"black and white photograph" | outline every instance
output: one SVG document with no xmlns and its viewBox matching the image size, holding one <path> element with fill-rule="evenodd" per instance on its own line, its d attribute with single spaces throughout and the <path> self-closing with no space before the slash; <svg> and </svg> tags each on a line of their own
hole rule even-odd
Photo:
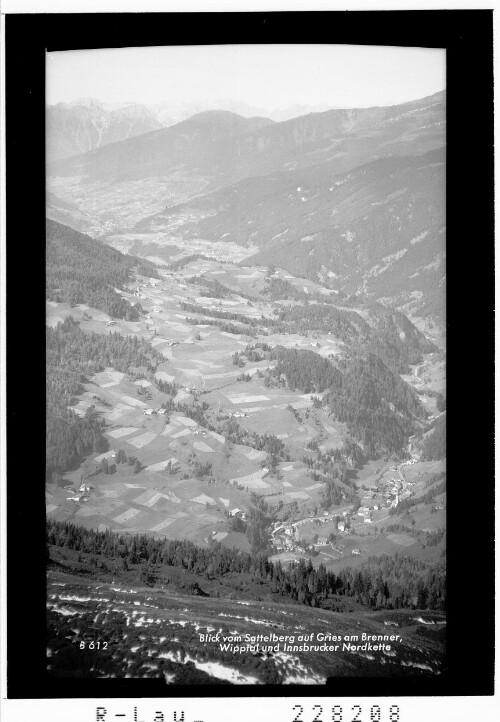
<svg viewBox="0 0 500 722">
<path fill-rule="evenodd" d="M 26 179 L 22 213 L 7 212 L 8 296 L 11 313 L 7 361 L 8 403 L 9 646 L 22 618 L 34 640 L 32 656 L 17 644 L 10 670 L 16 695 L 22 697 L 23 655 L 50 697 L 135 696 L 148 686 L 157 697 L 347 694 L 468 694 L 456 688 L 458 649 L 468 661 L 472 689 L 489 689 L 487 675 L 473 688 L 475 651 L 478 671 L 490 667 L 481 646 L 492 633 L 488 535 L 493 514 L 489 335 L 482 332 L 490 314 L 488 216 L 475 201 L 489 176 L 468 172 L 488 136 L 488 124 L 475 128 L 477 147 L 463 136 L 464 175 L 456 141 L 472 111 L 472 96 L 457 102 L 456 52 L 452 44 L 395 42 L 388 32 L 369 42 L 350 27 L 345 40 L 309 42 L 312 35 L 261 30 L 247 43 L 236 30 L 223 41 L 216 32 L 204 43 L 200 16 L 191 43 L 180 19 L 153 40 L 106 16 L 95 38 L 82 27 L 78 41 L 55 30 L 43 41 L 43 89 L 28 85 L 23 102 L 33 104 L 43 166 L 19 148 L 22 134 L 8 118 L 15 90 L 7 95 L 7 163 L 18 203 Z M 484 385 L 471 359 L 474 349 L 481 349 Z M 392 707 L 382 713 L 371 722 L 398 722 Z M 485 315 L 474 317 L 481 283 Z M 289 722 L 316 722 L 300 709 Z M 10 66 L 23 54 L 10 40 Z M 468 252 L 461 252 L 460 224 L 467 232 Z M 29 232 L 40 209 L 44 215 L 36 233 Z M 476 274 L 483 244 L 484 276 Z M 463 198 L 468 186 L 471 205 L 449 200 Z"/>
<path fill-rule="evenodd" d="M 52 676 L 162 678 L 166 684 L 321 685 L 334 676 L 422 676 L 442 673 L 446 619 L 446 487 L 445 180 L 446 118 L 445 50 L 434 49 L 344 46 L 240 46 L 127 48 L 55 52 L 47 54 L 47 259 L 47 439 L 46 476 L 48 621 L 47 668 Z"/>
</svg>

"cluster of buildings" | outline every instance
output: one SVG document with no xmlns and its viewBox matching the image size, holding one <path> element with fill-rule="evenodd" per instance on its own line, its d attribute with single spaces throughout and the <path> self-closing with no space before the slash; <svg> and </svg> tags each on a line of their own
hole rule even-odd
<svg viewBox="0 0 500 722">
<path fill-rule="evenodd" d="M 193 434 L 195 435 L 199 435 L 206 436 L 207 434 L 206 430 L 205 430 L 201 427 L 197 427 L 193 430 Z"/>
<path fill-rule="evenodd" d="M 277 523 L 271 531 L 272 543 L 278 552 L 289 551 L 299 551 L 300 547 L 299 543 L 298 530 L 296 525 L 292 524 Z"/>
<path fill-rule="evenodd" d="M 329 522 L 336 521 L 336 534 L 349 535 L 354 531 L 350 521 L 358 516 L 363 517 L 365 523 L 372 523 L 372 511 L 380 508 L 377 503 L 370 509 L 367 505 L 356 511 L 350 510 L 345 510 L 340 514 L 332 515 L 326 511 L 322 517 L 312 517 L 289 523 L 277 522 L 272 531 L 273 545 L 278 553 L 283 552 L 295 552 L 302 553 L 307 551 L 307 544 L 299 536 L 299 530 L 301 526 L 312 521 L 321 525 Z M 317 550 L 323 547 L 329 547 L 341 553 L 345 546 L 337 538 L 333 543 L 328 536 L 319 534 L 312 545 Z"/>
<path fill-rule="evenodd" d="M 148 416 L 157 415 L 165 415 L 167 414 L 167 410 L 161 407 L 157 409 L 153 409 L 149 408 L 144 411 L 144 415 Z"/>
<path fill-rule="evenodd" d="M 180 344 L 178 343 L 180 342 L 170 339 L 165 339 L 166 343 L 166 347 L 172 347 Z"/>
<path fill-rule="evenodd" d="M 88 501 L 88 497 L 91 490 L 91 487 L 83 482 L 82 482 L 77 493 L 71 496 L 67 497 L 67 500 L 69 500 L 83 503 Z"/>
<path fill-rule="evenodd" d="M 138 287 L 134 290 L 133 295 L 143 300 L 147 298 L 141 291 L 145 290 L 149 287 L 153 287 L 153 288 L 159 283 L 155 281 L 151 281 L 151 282 Z"/>
<path fill-rule="evenodd" d="M 393 478 L 382 483 L 380 487 L 382 500 L 380 505 L 389 508 L 395 508 L 403 500 L 412 495 L 412 493 L 407 487 L 413 484 L 400 479 Z"/>
<path fill-rule="evenodd" d="M 307 543 L 299 538 L 299 527 L 310 520 L 306 519 L 295 523 L 277 523 L 272 530 L 272 543 L 278 553 L 283 552 L 290 552 L 305 553 L 307 550 Z M 313 546 L 316 548 L 331 545 L 331 543 L 327 537 L 323 535 L 318 537 Z"/>
<path fill-rule="evenodd" d="M 406 480 L 400 472 L 400 478 L 393 478 L 380 482 L 377 487 L 371 487 L 363 497 L 364 500 L 372 500 L 377 499 L 377 502 L 371 506 L 366 506 L 360 507 L 358 514 L 365 517 L 365 522 L 369 518 L 372 511 L 376 511 L 383 508 L 395 508 L 403 500 L 413 495 L 413 493 L 410 489 L 414 482 Z M 414 457 L 404 464 L 409 465 L 416 463 L 418 459 Z M 397 467 L 392 467 L 391 471 L 397 471 Z"/>
<path fill-rule="evenodd" d="M 367 523 L 372 523 L 373 519 L 372 518 L 372 510 L 367 506 L 362 506 L 357 510 L 357 515 L 364 518 L 364 522 Z M 377 504 L 377 508 L 378 510 L 378 506 Z"/>
<path fill-rule="evenodd" d="M 247 520 L 247 512 L 244 511 L 238 508 L 235 508 L 229 511 L 229 515 L 232 517 L 237 517 L 245 521 Z"/>
<path fill-rule="evenodd" d="M 277 553 L 288 552 L 307 552 L 307 544 L 299 539 L 299 527 L 312 521 L 321 524 L 335 520 L 336 524 L 337 539 L 332 543 L 326 536 L 317 536 L 316 540 L 313 545 L 315 549 L 322 547 L 330 546 L 335 550 L 343 553 L 345 546 L 340 540 L 338 535 L 349 535 L 354 533 L 361 520 L 363 524 L 371 524 L 378 519 L 373 514 L 385 508 L 394 508 L 404 499 L 410 497 L 413 493 L 409 487 L 413 486 L 415 482 L 407 481 L 400 472 L 400 478 L 392 478 L 383 481 L 365 490 L 363 497 L 363 505 L 358 508 L 354 507 L 335 515 L 325 512 L 324 516 L 309 517 L 296 522 L 282 523 L 276 523 L 272 531 L 272 541 Z M 349 552 L 355 556 L 361 555 L 360 549 L 354 548 Z M 415 463 L 419 460 L 413 457 L 407 464 Z M 393 467 L 391 471 L 396 472 L 399 468 Z"/>
</svg>

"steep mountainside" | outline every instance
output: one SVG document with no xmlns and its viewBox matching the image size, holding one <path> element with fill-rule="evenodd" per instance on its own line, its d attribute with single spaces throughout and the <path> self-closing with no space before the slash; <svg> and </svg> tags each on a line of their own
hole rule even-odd
<svg viewBox="0 0 500 722">
<path fill-rule="evenodd" d="M 104 311 L 117 318 L 133 318 L 139 315 L 126 300 L 117 294 L 116 289 L 121 289 L 129 281 L 132 268 L 150 277 L 158 277 L 155 267 L 149 261 L 124 254 L 98 241 L 54 221 L 47 219 L 46 226 L 46 296 L 54 302 L 66 302 L 73 306 L 84 303 Z"/>
<path fill-rule="evenodd" d="M 422 439 L 421 444 L 422 457 L 425 459 L 443 459 L 446 455 L 446 413 L 442 413 L 435 421 L 432 428 L 429 432 L 425 433 Z"/>
<path fill-rule="evenodd" d="M 320 281 L 334 289 L 348 294 L 361 293 L 377 300 L 388 299 L 395 305 L 410 311 L 426 312 L 439 316 L 443 311 L 445 272 L 445 150 L 435 150 L 421 155 L 380 159 L 345 173 L 334 174 L 334 163 L 319 165 L 305 170 L 247 179 L 228 188 L 198 197 L 188 203 L 173 207 L 138 224 L 138 230 L 168 230 L 170 223 L 186 238 L 230 241 L 243 245 L 257 245 L 261 250 L 244 262 L 258 265 L 274 264 L 296 275 Z M 183 217 L 186 221 L 178 228 L 178 217 Z"/>
<path fill-rule="evenodd" d="M 111 143 L 133 137 L 162 127 L 162 125 L 153 113 L 143 105 L 131 103 L 115 108 L 108 108 L 94 98 L 68 103 L 61 103 L 47 107 L 46 117 L 47 129 L 47 159 L 52 160 L 74 156 Z"/>
<path fill-rule="evenodd" d="M 264 118 L 243 118 L 227 111 L 207 111 L 171 127 L 143 136 L 99 149 L 82 157 L 54 164 L 49 169 L 50 174 L 62 176 L 83 175 L 102 179 L 123 178 L 142 178 L 166 174 L 179 164 L 183 164 L 183 172 L 212 177 L 215 187 L 247 177 L 270 173 L 276 170 L 290 170 L 335 160 L 335 171 L 346 170 L 380 156 L 403 155 L 412 152 L 423 152 L 443 145 L 445 128 L 444 93 L 439 93 L 431 97 L 392 107 L 325 111 L 277 123 Z"/>
<path fill-rule="evenodd" d="M 76 231 L 85 232 L 92 226 L 92 219 L 88 214 L 84 212 L 74 203 L 68 200 L 64 200 L 54 193 L 46 191 L 46 213 L 47 217 L 56 222 L 68 226 Z"/>
<path fill-rule="evenodd" d="M 421 563 L 403 556 L 371 558 L 360 571 L 348 567 L 336 574 L 302 561 L 285 568 L 258 555 L 242 554 L 215 544 L 205 550 L 185 542 L 126 535 L 98 534 L 70 524 L 47 523 L 48 562 L 48 626 L 47 645 L 50 651 L 50 675 L 69 676 L 68 668 L 84 676 L 155 676 L 175 684 L 190 683 L 283 684 L 297 683 L 324 684 L 328 677 L 432 675 L 441 674 L 443 661 L 445 586 L 443 563 Z M 103 646 L 102 654 L 74 657 L 74 650 L 95 638 L 97 629 Z"/>
<path fill-rule="evenodd" d="M 108 104 L 92 98 L 84 98 L 70 103 L 59 103 L 47 107 L 48 148 L 48 159 L 52 161 L 77 155 L 122 140 L 155 130 L 169 127 L 184 121 L 197 114 L 209 111 L 228 111 L 247 118 L 259 116 L 267 117 L 267 111 L 244 102 L 227 99 L 181 103 L 146 105 L 131 102 Z M 328 105 L 312 106 L 296 104 L 282 109 L 276 109 L 269 114 L 270 121 L 280 122 L 301 116 L 328 110 Z"/>
<path fill-rule="evenodd" d="M 185 120 L 198 113 L 208 110 L 226 110 L 248 118 L 258 116 L 268 117 L 275 122 L 280 122 L 315 112 L 323 112 L 329 109 L 328 105 L 313 106 L 297 104 L 292 105 L 285 108 L 275 109 L 271 112 L 261 107 L 254 106 L 244 102 L 227 98 L 210 101 L 198 101 L 183 103 L 164 104 L 149 106 L 165 128 Z"/>
<path fill-rule="evenodd" d="M 49 174 L 58 176 L 91 175 L 97 179 L 137 179 L 169 174 L 182 167 L 183 173 L 198 175 L 214 175 L 219 165 L 219 173 L 224 164 L 224 149 L 232 146 L 231 139 L 236 136 L 241 136 L 269 125 L 273 122 L 265 118 L 244 118 L 228 111 L 205 111 L 171 127 L 144 134 L 135 138 L 111 144 L 74 158 L 53 163 L 49 168 Z M 221 154 L 220 163 L 215 159 Z"/>
<path fill-rule="evenodd" d="M 49 163 L 49 217 L 127 248 L 121 235 L 145 236 L 160 245 L 202 248 L 205 243 L 232 246 L 247 265 L 274 264 L 296 275 L 318 282 L 345 296 L 357 295 L 418 316 L 430 315 L 441 324 L 444 318 L 445 255 L 445 92 L 397 106 L 325 111 L 277 123 L 262 117 L 249 118 L 227 111 L 205 111 L 175 125 L 100 147 L 77 156 Z"/>
</svg>

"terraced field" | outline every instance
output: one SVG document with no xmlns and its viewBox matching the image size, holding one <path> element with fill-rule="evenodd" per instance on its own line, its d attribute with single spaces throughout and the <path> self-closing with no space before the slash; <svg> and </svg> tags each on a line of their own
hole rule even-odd
<svg viewBox="0 0 500 722">
<path fill-rule="evenodd" d="M 204 545 L 212 535 L 229 532 L 226 510 L 236 508 L 247 510 L 250 491 L 267 497 L 270 504 L 318 502 L 321 488 L 311 484 L 300 458 L 321 427 L 322 448 L 340 447 L 346 434 L 344 426 L 327 419 L 324 412 L 313 410 L 313 396 L 284 389 L 264 388 L 261 376 L 270 363 L 247 361 L 243 370 L 232 363 L 232 355 L 245 349 L 255 339 L 244 334 L 228 333 L 213 324 L 213 318 L 199 316 L 197 326 L 186 322 L 186 313 L 179 312 L 181 302 L 200 304 L 208 311 L 226 309 L 252 319 L 271 316 L 273 305 L 257 295 L 252 303 L 238 294 L 264 286 L 265 269 L 244 271 L 238 266 L 203 260 L 192 262 L 175 274 L 164 271 L 162 280 L 151 283 L 142 277 L 122 296 L 142 305 L 144 319 L 133 322 L 112 318 L 83 304 L 73 307 L 52 301 L 47 303 L 47 323 L 53 326 L 71 314 L 85 332 L 118 333 L 144 338 L 166 358 L 154 373 L 158 380 L 178 384 L 174 402 L 191 404 L 194 393 L 211 407 L 210 417 L 217 430 L 207 429 L 180 412 L 168 418 L 152 413 L 169 397 L 145 378 L 134 380 L 110 367 L 98 373 L 85 384 L 85 391 L 71 407 L 81 417 L 92 407 L 104 420 L 109 449 L 88 458 L 81 468 L 65 475 L 75 490 L 83 474 L 92 473 L 104 458 L 112 464 L 119 448 L 139 461 L 142 469 L 137 475 L 127 466 L 117 465 L 112 476 L 93 475 L 88 499 L 82 503 L 69 498 L 68 490 L 48 486 L 48 515 L 58 520 L 71 520 L 101 529 L 137 531 L 191 539 Z M 247 433 L 276 435 L 288 448 L 292 463 L 280 463 L 279 479 L 262 470 L 266 453 L 250 446 L 228 443 L 223 433 L 224 425 L 215 419 L 234 417 Z M 191 277 L 202 275 L 224 282 L 232 291 L 222 299 L 201 296 L 199 286 L 188 282 Z M 266 335 L 268 343 L 309 349 L 312 343 L 302 336 Z M 213 480 L 193 478 L 193 460 L 212 464 Z M 152 500 L 147 505 L 134 498 L 133 488 L 138 485 L 149 492 Z M 339 348 L 334 336 L 326 336 L 321 351 L 325 355 Z M 287 409 L 291 406 L 303 416 L 301 422 Z M 168 464 L 178 465 L 177 473 L 167 474 Z M 246 381 L 238 380 L 244 370 Z"/>
<path fill-rule="evenodd" d="M 46 518 L 104 532 L 111 531 L 124 535 L 141 534 L 164 540 L 187 540 L 207 550 L 216 541 L 226 549 L 251 550 L 245 525 L 260 496 L 275 519 L 297 524 L 293 548 L 276 546 L 270 559 L 285 566 L 301 558 L 338 573 L 346 567 L 360 568 L 371 555 L 402 553 L 422 562 L 439 559 L 445 545 L 426 546 L 426 538 L 446 525 L 444 504 L 438 512 L 429 504 L 417 506 L 411 516 L 389 514 L 388 502 L 372 511 L 369 525 L 353 511 L 346 498 L 356 492 L 362 504 L 382 500 L 384 487 L 393 483 L 399 461 L 386 457 L 362 464 L 346 461 L 347 476 L 340 486 L 344 496 L 323 511 L 327 476 L 313 461 L 345 450 L 353 441 L 346 424 L 339 421 L 322 401 L 327 391 L 301 392 L 280 379 L 270 382 L 277 361 L 249 353 L 257 343 L 313 352 L 324 359 L 343 356 L 347 344 L 333 333 L 277 334 L 266 322 L 296 301 L 272 301 L 264 293 L 269 270 L 213 260 L 190 260 L 176 271 L 161 268 L 159 281 L 139 276 L 120 294 L 141 309 L 138 321 L 117 320 L 84 304 L 47 303 L 47 324 L 55 326 L 71 314 L 85 333 L 116 333 L 145 339 L 163 358 L 151 373 L 122 373 L 111 365 L 84 379 L 83 392 L 71 399 L 71 409 L 82 418 L 93 412 L 103 423 L 105 446 L 65 473 L 63 483 L 46 485 Z M 51 674 L 60 676 L 68 667 L 87 677 L 147 677 L 164 679 L 167 684 L 324 684 L 330 676 L 437 676 L 443 671 L 444 615 L 438 612 L 423 617 L 408 610 L 375 612 L 357 605 L 343 613 L 280 602 L 257 601 L 258 593 L 247 600 L 241 590 L 199 582 L 204 591 L 184 592 L 182 583 L 142 585 L 97 580 L 87 561 L 78 574 L 65 574 L 60 567 L 50 569 L 48 596 L 49 633 L 48 663 Z M 219 646 L 221 636 L 249 639 L 268 632 L 290 640 L 306 634 L 313 640 L 326 633 L 343 637 L 401 634 L 401 642 L 385 650 L 343 648 L 318 651 L 285 649 L 286 641 L 243 653 Z M 404 468 L 404 478 L 414 494 L 424 494 L 431 475 L 443 472 L 445 463 L 416 461 Z M 274 275 L 317 300 L 327 290 L 277 269 Z M 272 468 L 262 441 L 269 437 L 283 446 Z M 436 385 L 442 357 L 438 353 L 425 358 L 426 368 Z M 350 535 L 339 534 L 338 521 L 344 513 L 352 515 Z M 108 643 L 98 656 L 88 645 L 96 639 Z M 406 380 L 419 391 L 421 385 L 413 372 Z M 219 642 L 202 641 L 201 635 L 219 635 Z M 183 303 L 196 307 L 196 312 L 183 308 Z M 105 459 L 110 473 L 101 469 Z"/>
<path fill-rule="evenodd" d="M 88 498 L 83 502 L 69 498 L 68 489 L 48 486 L 47 513 L 56 520 L 71 520 L 100 529 L 136 531 L 190 539 L 205 545 L 214 535 L 230 533 L 227 512 L 233 509 L 248 510 L 250 492 L 263 496 L 271 506 L 295 504 L 307 514 L 321 502 L 323 485 L 312 479 L 301 459 L 310 453 L 309 444 L 317 442 L 322 453 L 341 448 L 349 435 L 345 426 L 314 405 L 314 398 L 323 394 L 303 394 L 285 387 L 265 387 L 262 376 L 274 363 L 246 360 L 242 369 L 233 363 L 233 356 L 260 338 L 272 347 L 280 344 L 287 348 L 312 349 L 322 357 L 337 356 L 345 345 L 332 334 L 314 334 L 314 340 L 307 336 L 270 333 L 266 328 L 241 324 L 242 333 L 229 333 L 215 323 L 210 312 L 230 311 L 255 324 L 260 319 L 271 318 L 276 306 L 261 295 L 268 272 L 265 268 L 244 268 L 234 264 L 197 258 L 176 271 L 161 270 L 161 279 L 152 281 L 140 277 L 122 294 L 129 302 L 142 304 L 143 318 L 133 322 L 112 318 L 83 304 L 73 307 L 52 301 L 47 303 L 47 323 L 53 326 L 71 314 L 85 332 L 117 333 L 145 338 L 166 360 L 156 368 L 155 379 L 176 385 L 174 402 L 191 405 L 195 397 L 207 404 L 211 429 L 179 412 L 167 417 L 154 413 L 169 396 L 145 378 L 132 379 L 110 367 L 92 377 L 71 407 L 83 417 L 92 406 L 105 422 L 108 450 L 87 458 L 82 467 L 65 475 L 75 491 L 82 476 L 95 471 L 104 458 L 112 464 L 119 449 L 140 462 L 140 472 L 118 463 L 112 475 L 93 474 Z M 283 461 L 271 476 L 265 468 L 266 453 L 252 446 L 230 443 L 224 434 L 225 424 L 233 418 L 245 433 L 273 435 L 282 441 L 289 461 Z M 314 294 L 330 293 L 317 284 L 294 277 L 278 269 L 274 276 Z M 203 295 L 203 284 L 190 279 L 222 283 L 226 290 L 220 299 Z M 211 477 L 197 478 L 193 472 L 194 463 L 211 464 Z M 192 314 L 179 310 L 183 302 L 203 307 L 205 314 Z M 359 472 L 360 483 L 369 483 L 379 476 L 368 468 Z M 139 502 L 134 487 L 144 489 L 150 496 L 147 504 Z M 440 355 L 429 356 L 427 367 L 440 362 Z M 257 338 L 243 332 L 248 331 L 258 328 Z"/>
</svg>

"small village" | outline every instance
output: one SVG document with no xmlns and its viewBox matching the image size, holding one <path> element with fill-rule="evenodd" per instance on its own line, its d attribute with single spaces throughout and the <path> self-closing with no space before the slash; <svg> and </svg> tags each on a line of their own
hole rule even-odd
<svg viewBox="0 0 500 722">
<path fill-rule="evenodd" d="M 362 499 L 364 503 L 360 506 L 352 505 L 347 508 L 341 508 L 335 513 L 326 511 L 321 515 L 312 515 L 296 521 L 274 523 L 271 533 L 272 543 L 276 555 L 284 555 L 283 560 L 290 561 L 289 557 L 290 553 L 298 555 L 293 561 L 313 553 L 333 551 L 343 557 L 347 550 L 345 541 L 348 537 L 366 535 L 366 526 L 389 519 L 388 510 L 396 508 L 400 502 L 412 496 L 414 492 L 409 488 L 415 485 L 415 481 L 407 481 L 402 472 L 403 466 L 415 464 L 419 460 L 409 447 L 411 458 L 398 466 L 391 467 L 389 472 L 397 472 L 398 478 L 381 479 L 376 484 L 369 487 L 362 487 Z M 350 555 L 361 556 L 360 549 L 349 545 Z M 320 527 L 327 527 L 329 533 L 320 534 Z M 317 526 L 318 532 L 311 532 Z"/>
</svg>

